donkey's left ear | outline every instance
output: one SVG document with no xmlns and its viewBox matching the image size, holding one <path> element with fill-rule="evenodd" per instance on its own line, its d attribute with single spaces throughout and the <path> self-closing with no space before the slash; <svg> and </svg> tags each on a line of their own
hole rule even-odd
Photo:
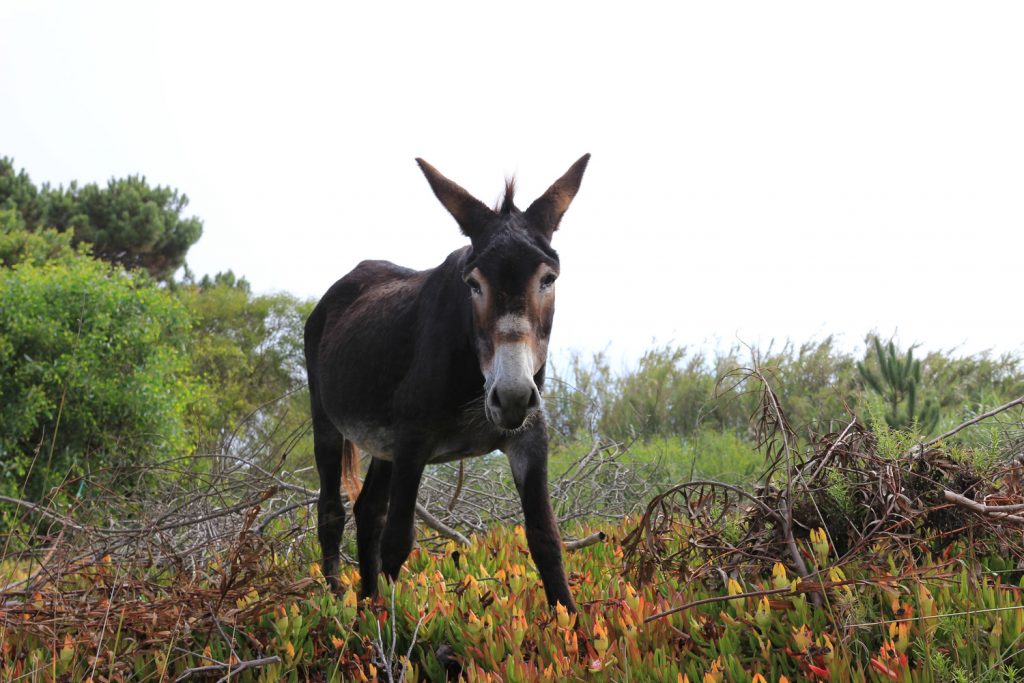
<svg viewBox="0 0 1024 683">
<path fill-rule="evenodd" d="M 568 208 L 578 190 L 590 157 L 589 153 L 584 155 L 570 167 L 568 171 L 552 185 L 548 189 L 544 194 L 532 203 L 525 213 L 531 224 L 539 228 L 549 240 L 557 228 L 563 215 Z"/>
</svg>

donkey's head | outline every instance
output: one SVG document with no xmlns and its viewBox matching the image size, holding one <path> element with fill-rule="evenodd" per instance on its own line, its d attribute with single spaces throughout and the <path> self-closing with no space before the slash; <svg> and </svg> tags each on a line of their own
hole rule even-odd
<svg viewBox="0 0 1024 683">
<path fill-rule="evenodd" d="M 519 429 L 541 405 L 537 383 L 542 379 L 554 314 L 555 282 L 559 274 L 559 258 L 549 242 L 578 189 L 590 155 L 583 156 L 539 198 L 523 212 L 514 205 L 514 183 L 507 183 L 504 199 L 498 209 L 492 210 L 421 159 L 417 159 L 435 194 L 470 239 L 472 246 L 461 274 L 471 303 L 475 347 L 484 379 L 484 403 L 486 418 L 503 430 Z"/>
</svg>

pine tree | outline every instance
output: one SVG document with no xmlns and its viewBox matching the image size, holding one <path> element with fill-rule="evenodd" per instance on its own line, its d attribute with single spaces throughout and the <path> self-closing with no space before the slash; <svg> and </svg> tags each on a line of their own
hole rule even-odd
<svg viewBox="0 0 1024 683">
<path fill-rule="evenodd" d="M 883 398 L 887 406 L 886 421 L 891 428 L 905 430 L 915 427 L 921 434 L 928 434 L 934 431 L 939 419 L 939 403 L 932 397 L 919 401 L 919 387 L 921 380 L 921 361 L 913 357 L 913 346 L 902 355 L 891 340 L 884 346 L 878 337 L 873 337 L 874 348 L 879 374 L 870 369 L 866 362 L 858 362 L 857 366 L 862 378 L 869 389 Z"/>
<path fill-rule="evenodd" d="M 187 197 L 172 188 L 160 186 L 151 187 L 143 176 L 131 176 L 121 179 L 112 178 L 104 188 L 92 182 L 81 186 L 74 181 L 67 187 L 54 188 L 45 183 L 38 189 L 24 171 L 15 171 L 13 160 L 3 157 L 0 161 L 0 208 L 15 212 L 20 226 L 31 233 L 50 228 L 71 234 L 74 245 L 85 243 L 91 246 L 91 255 L 129 269 L 142 269 L 158 280 L 169 280 L 177 269 L 183 265 L 187 251 L 200 238 L 203 223 L 197 218 L 183 215 L 188 203 Z"/>
</svg>

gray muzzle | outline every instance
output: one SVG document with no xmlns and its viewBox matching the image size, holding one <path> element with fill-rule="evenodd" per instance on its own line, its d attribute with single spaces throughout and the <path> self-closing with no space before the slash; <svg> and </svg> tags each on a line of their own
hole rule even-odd
<svg viewBox="0 0 1024 683">
<path fill-rule="evenodd" d="M 530 346 L 525 343 L 508 343 L 497 347 L 492 365 L 492 370 L 485 387 L 485 414 L 492 423 L 505 430 L 514 430 L 522 427 L 530 413 L 540 407 L 539 391 L 534 381 L 533 355 Z"/>
</svg>

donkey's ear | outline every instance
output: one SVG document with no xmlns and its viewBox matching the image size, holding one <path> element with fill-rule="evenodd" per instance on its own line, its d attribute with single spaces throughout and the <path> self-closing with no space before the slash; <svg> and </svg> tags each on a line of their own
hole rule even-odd
<svg viewBox="0 0 1024 683">
<path fill-rule="evenodd" d="M 530 222 L 539 229 L 550 239 L 553 233 L 557 229 L 561 219 L 577 192 L 591 154 L 585 154 L 560 178 L 540 197 L 532 203 L 525 213 Z"/>
<path fill-rule="evenodd" d="M 442 204 L 456 220 L 464 234 L 472 239 L 476 238 L 487 221 L 494 213 L 491 209 L 468 193 L 465 189 L 448 179 L 435 168 L 420 157 L 415 160 L 427 179 L 433 191 Z"/>
</svg>

